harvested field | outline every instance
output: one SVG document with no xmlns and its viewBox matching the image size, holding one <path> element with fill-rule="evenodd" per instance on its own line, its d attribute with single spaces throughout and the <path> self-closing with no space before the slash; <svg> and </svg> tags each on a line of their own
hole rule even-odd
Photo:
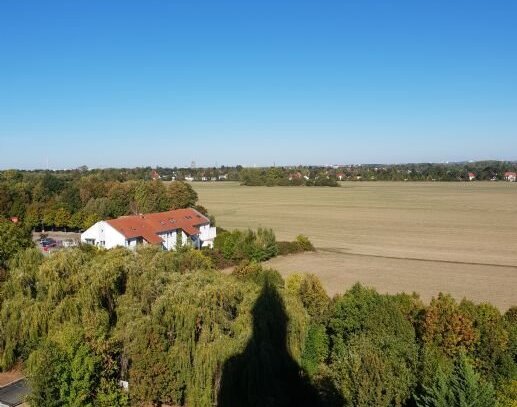
<svg viewBox="0 0 517 407">
<path fill-rule="evenodd" d="M 517 302 L 517 184 L 499 182 L 445 183 L 424 183 L 366 182 L 344 183 L 341 188 L 285 187 L 243 187 L 237 183 L 221 182 L 217 183 L 193 183 L 202 204 L 214 214 L 219 225 L 225 228 L 270 227 L 274 229 L 279 240 L 292 240 L 300 232 L 308 236 L 319 250 L 317 254 L 306 254 L 275 259 L 270 263 L 284 274 L 294 271 L 309 271 L 318 275 L 330 293 L 342 292 L 358 281 L 384 292 L 417 291 L 426 301 L 440 291 L 450 292 L 458 298 L 465 296 L 476 301 L 489 301 L 503 309 Z"/>
</svg>

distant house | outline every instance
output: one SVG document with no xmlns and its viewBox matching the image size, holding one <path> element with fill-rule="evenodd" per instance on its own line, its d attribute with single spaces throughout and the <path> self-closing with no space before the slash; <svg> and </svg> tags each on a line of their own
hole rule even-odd
<svg viewBox="0 0 517 407">
<path fill-rule="evenodd" d="M 345 178 L 345 174 L 343 173 L 337 173 L 336 176 L 339 181 L 341 181 Z"/>
<path fill-rule="evenodd" d="M 471 172 L 469 172 L 468 175 L 469 181 L 471 181 L 475 180 L 476 176 L 476 174 Z"/>
<path fill-rule="evenodd" d="M 213 243 L 216 236 L 216 228 L 210 226 L 210 220 L 195 209 L 188 208 L 156 213 L 120 217 L 115 219 L 98 222 L 81 234 L 81 242 L 109 249 L 119 246 L 133 249 L 139 245 L 158 245 L 167 250 L 174 250 L 179 242 L 184 245 L 191 245 L 198 248 L 205 247 L 213 247 Z"/>
<path fill-rule="evenodd" d="M 505 180 L 511 182 L 516 182 L 517 180 L 517 173 L 515 172 L 505 172 L 504 177 Z"/>
<path fill-rule="evenodd" d="M 152 170 L 151 175 L 151 179 L 156 181 L 157 180 L 161 179 L 161 177 L 157 171 L 156 170 Z"/>
<path fill-rule="evenodd" d="M 219 175 L 218 177 L 219 181 L 226 180 L 228 179 L 228 174 L 223 174 L 225 175 Z"/>
<path fill-rule="evenodd" d="M 296 172 L 291 174 L 290 174 L 288 179 L 290 180 L 288 181 L 298 180 L 303 178 L 303 176 L 300 172 Z"/>
<path fill-rule="evenodd" d="M 11 222 L 13 223 L 17 223 L 19 222 L 19 218 L 16 216 L 14 216 L 10 218 Z"/>
<path fill-rule="evenodd" d="M 190 175 L 189 175 L 185 177 L 185 181 L 191 182 L 194 181 L 194 177 L 193 177 Z"/>
</svg>

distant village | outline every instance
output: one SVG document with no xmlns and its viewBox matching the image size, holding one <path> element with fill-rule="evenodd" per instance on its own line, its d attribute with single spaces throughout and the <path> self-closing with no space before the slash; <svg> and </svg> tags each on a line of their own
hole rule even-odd
<svg viewBox="0 0 517 407">
<path fill-rule="evenodd" d="M 369 164 L 349 165 L 315 166 L 247 167 L 237 166 L 233 167 L 191 168 L 162 168 L 148 169 L 148 176 L 154 180 L 170 181 L 177 180 L 192 182 L 238 181 L 248 185 L 247 178 L 255 175 L 275 178 L 294 184 L 302 184 L 308 181 L 322 179 L 334 179 L 338 181 L 460 181 L 500 181 L 517 182 L 517 163 L 507 162 L 475 162 L 471 163 L 422 164 L 378 165 Z"/>
<path fill-rule="evenodd" d="M 283 180 L 281 184 L 303 184 L 307 181 L 314 181 L 318 179 L 334 179 L 338 181 L 450 181 L 462 182 L 469 181 L 500 181 L 517 182 L 517 161 L 471 161 L 467 162 L 385 164 L 345 164 L 323 165 L 290 165 L 262 167 L 237 165 L 233 166 L 197 166 L 193 161 L 189 167 L 164 166 L 127 168 L 90 168 L 83 166 L 73 169 L 64 169 L 8 170 L 0 171 L 0 176 L 3 172 L 14 171 L 24 173 L 43 173 L 48 172 L 72 176 L 77 173 L 100 176 L 111 179 L 115 178 L 121 181 L 138 180 L 149 180 L 199 182 L 237 181 L 246 184 L 246 177 L 258 175 Z"/>
</svg>

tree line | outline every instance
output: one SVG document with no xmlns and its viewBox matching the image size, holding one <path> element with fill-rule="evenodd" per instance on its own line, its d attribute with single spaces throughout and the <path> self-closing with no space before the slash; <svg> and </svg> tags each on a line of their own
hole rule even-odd
<svg viewBox="0 0 517 407">
<path fill-rule="evenodd" d="M 195 207 L 205 214 L 207 210 L 197 205 L 197 194 L 189 184 L 179 181 L 172 182 L 167 185 L 161 181 L 141 180 L 120 180 L 111 176 L 109 172 L 103 175 L 79 172 L 72 174 L 54 174 L 49 172 L 39 173 L 12 171 L 4 171 L 0 177 L 0 218 L 19 218 L 28 229 L 45 229 L 53 228 L 79 230 L 86 229 L 99 220 L 132 214 L 155 212 L 188 207 Z"/>
<path fill-rule="evenodd" d="M 309 405 L 336 406 L 504 406 L 514 406 L 517 399 L 517 307 L 502 313 L 489 303 L 475 304 L 467 300 L 459 302 L 442 293 L 426 305 L 414 294 L 385 295 L 356 284 L 344 294 L 329 298 L 317 277 L 310 274 L 293 274 L 284 280 L 278 272 L 247 259 L 229 275 L 216 271 L 209 255 L 186 247 L 171 253 L 149 245 L 134 252 L 124 249 L 105 250 L 87 246 L 60 251 L 45 257 L 20 235 L 5 248 L 5 270 L 0 283 L 0 370 L 6 370 L 21 362 L 31 385 L 30 404 L 36 406 L 115 406 L 144 405 L 233 406 L 236 394 L 250 406 L 268 405 L 289 406 L 303 394 Z M 246 232 L 238 237 L 226 237 L 230 241 L 246 240 Z M 121 379 L 130 383 L 127 392 L 118 384 Z M 261 241 L 272 241 L 268 233 L 262 233 Z M 248 248 L 244 253 L 256 254 L 257 250 Z M 11 229 L 21 226 L 4 222 Z M 229 255 L 240 253 L 229 249 Z"/>
</svg>

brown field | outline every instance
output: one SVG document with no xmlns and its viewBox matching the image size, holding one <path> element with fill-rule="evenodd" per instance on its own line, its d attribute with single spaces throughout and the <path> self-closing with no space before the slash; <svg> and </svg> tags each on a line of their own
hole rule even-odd
<svg viewBox="0 0 517 407">
<path fill-rule="evenodd" d="M 330 294 L 344 291 L 357 281 L 383 292 L 418 292 L 425 301 L 441 291 L 449 292 L 459 299 L 465 296 L 478 302 L 490 301 L 502 309 L 517 304 L 517 184 L 480 182 L 466 183 L 423 183 L 367 182 L 343 183 L 342 188 L 286 187 L 244 187 L 232 182 L 193 183 L 202 203 L 216 217 L 218 225 L 229 229 L 267 227 L 273 228 L 279 240 L 292 240 L 300 233 L 308 235 L 319 252 L 273 259 L 270 263 L 284 275 L 293 272 L 312 272 L 318 275 Z"/>
</svg>

